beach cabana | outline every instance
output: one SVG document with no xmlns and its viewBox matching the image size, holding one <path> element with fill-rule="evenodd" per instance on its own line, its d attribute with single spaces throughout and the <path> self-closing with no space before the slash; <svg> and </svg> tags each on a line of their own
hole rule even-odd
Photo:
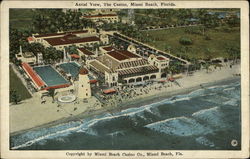
<svg viewBox="0 0 250 159">
<path fill-rule="evenodd" d="M 90 84 L 94 84 L 98 82 L 96 79 L 92 79 L 91 81 L 90 79 Z"/>
<path fill-rule="evenodd" d="M 161 83 L 165 83 L 167 81 L 165 80 L 160 80 L 157 82 Z"/>
<path fill-rule="evenodd" d="M 117 91 L 113 88 L 104 90 L 103 91 L 104 94 L 108 94 L 115 93 Z"/>
<path fill-rule="evenodd" d="M 172 77 L 170 77 L 167 79 L 171 82 L 175 81 L 176 80 Z"/>
<path fill-rule="evenodd" d="M 70 54 L 71 58 L 79 59 L 81 57 L 79 55 L 75 54 L 71 54 L 71 56 Z"/>
</svg>

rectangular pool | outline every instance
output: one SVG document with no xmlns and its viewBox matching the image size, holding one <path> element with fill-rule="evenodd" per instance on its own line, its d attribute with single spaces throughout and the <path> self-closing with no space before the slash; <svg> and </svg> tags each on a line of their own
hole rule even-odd
<svg viewBox="0 0 250 159">
<path fill-rule="evenodd" d="M 52 87 L 61 85 L 65 85 L 66 83 L 66 85 L 71 84 L 62 76 L 51 66 L 47 65 L 48 66 L 43 66 L 33 67 L 33 68 L 35 71 L 42 79 L 46 84 L 48 87 Z"/>
</svg>

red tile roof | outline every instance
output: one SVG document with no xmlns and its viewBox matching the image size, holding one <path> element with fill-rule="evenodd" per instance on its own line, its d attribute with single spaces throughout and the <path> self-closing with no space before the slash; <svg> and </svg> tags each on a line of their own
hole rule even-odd
<svg viewBox="0 0 250 159">
<path fill-rule="evenodd" d="M 69 84 L 63 84 L 54 86 L 46 87 L 45 86 L 44 90 L 54 89 L 61 88 L 69 87 L 71 85 Z"/>
<path fill-rule="evenodd" d="M 122 50 L 118 52 L 121 53 L 126 56 L 130 58 L 138 58 L 139 56 L 126 50 Z"/>
<path fill-rule="evenodd" d="M 79 59 L 81 57 L 79 55 L 75 54 L 74 54 L 69 55 L 73 58 L 75 58 Z"/>
<path fill-rule="evenodd" d="M 27 63 L 22 63 L 22 66 L 23 68 L 35 84 L 39 87 L 45 86 L 45 84 L 38 74 L 34 71 L 32 67 Z"/>
<path fill-rule="evenodd" d="M 94 84 L 98 82 L 96 79 L 92 79 L 91 81 L 90 79 L 90 84 Z"/>
<path fill-rule="evenodd" d="M 107 94 L 116 92 L 116 90 L 112 88 L 110 89 L 103 90 L 103 93 Z"/>
<path fill-rule="evenodd" d="M 115 14 L 101 14 L 99 15 L 87 15 L 82 17 L 87 18 L 94 18 L 103 17 L 114 16 L 118 16 Z"/>
<path fill-rule="evenodd" d="M 107 51 L 111 51 L 115 49 L 114 48 L 110 46 L 106 47 L 103 47 L 103 49 Z"/>
<path fill-rule="evenodd" d="M 86 55 L 93 55 L 95 54 L 90 51 L 84 48 L 78 48 L 78 50 L 79 50 Z"/>
<path fill-rule="evenodd" d="M 32 37 L 28 37 L 27 40 L 29 41 L 33 41 L 36 40 Z"/>
<path fill-rule="evenodd" d="M 87 37 L 82 37 L 82 38 L 74 36 L 75 35 L 68 35 L 66 36 L 62 37 L 50 38 L 43 39 L 46 40 L 50 45 L 54 46 L 61 45 L 73 44 L 78 43 L 91 42 L 96 41 L 100 41 L 100 39 L 99 38 L 95 36 Z"/>
<path fill-rule="evenodd" d="M 86 68 L 82 68 L 79 70 L 79 74 L 84 75 L 88 74 L 88 70 Z"/>
<path fill-rule="evenodd" d="M 131 58 L 136 58 L 140 57 L 128 51 L 124 50 L 116 50 L 114 51 L 108 52 L 107 54 L 120 61 L 125 60 Z"/>
<path fill-rule="evenodd" d="M 107 54 L 120 61 L 127 59 L 128 59 L 128 57 L 123 55 L 116 51 L 110 51 L 112 52 L 108 52 Z"/>
<path fill-rule="evenodd" d="M 160 56 L 161 57 L 157 57 L 158 60 L 167 60 L 165 58 Z"/>
</svg>

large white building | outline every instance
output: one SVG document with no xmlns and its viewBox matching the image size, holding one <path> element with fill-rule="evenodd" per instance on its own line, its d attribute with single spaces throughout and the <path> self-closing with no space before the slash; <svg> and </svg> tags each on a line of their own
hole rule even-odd
<svg viewBox="0 0 250 159">
<path fill-rule="evenodd" d="M 87 64 L 90 70 L 95 71 L 95 72 L 100 74 L 101 75 L 105 78 L 105 83 L 110 86 L 117 86 L 119 82 L 120 83 L 131 84 L 136 82 L 140 82 L 161 78 L 161 74 L 158 67 L 149 63 L 148 61 L 137 55 L 129 51 L 125 50 L 116 50 L 112 49 L 112 51 L 110 51 L 101 56 L 100 55 L 97 59 L 88 61 Z"/>
<path fill-rule="evenodd" d="M 87 19 L 88 19 L 94 22 L 104 21 L 105 22 L 110 23 L 114 23 L 119 21 L 118 15 L 116 14 L 98 14 L 96 15 L 85 15 L 81 17 Z"/>
<path fill-rule="evenodd" d="M 15 55 L 18 61 L 19 60 L 22 62 L 27 63 L 31 65 L 32 65 L 36 64 L 37 60 L 37 57 L 33 54 L 35 53 L 29 52 L 23 52 L 21 47 L 20 45 L 20 50 L 18 54 Z"/>
<path fill-rule="evenodd" d="M 162 56 L 158 56 L 151 54 L 148 59 L 148 62 L 152 65 L 154 65 L 159 68 L 160 72 L 162 72 L 165 68 L 169 67 L 169 65 L 170 59 L 166 57 Z"/>
<path fill-rule="evenodd" d="M 89 28 L 86 30 L 77 31 L 67 32 L 63 32 L 51 34 L 45 34 L 41 35 L 37 34 L 34 34 L 30 37 L 28 37 L 28 42 L 30 43 L 37 42 L 42 44 L 46 47 L 50 47 L 50 46 L 54 47 L 59 50 L 63 50 L 65 46 L 75 45 L 78 47 L 83 47 L 85 46 L 90 47 L 95 45 L 104 44 L 108 44 L 109 42 L 108 36 L 106 35 L 98 35 L 95 29 Z"/>
</svg>

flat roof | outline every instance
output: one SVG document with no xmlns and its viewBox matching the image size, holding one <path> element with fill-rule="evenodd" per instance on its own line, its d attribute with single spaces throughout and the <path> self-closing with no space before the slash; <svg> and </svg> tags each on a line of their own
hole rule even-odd
<svg viewBox="0 0 250 159">
<path fill-rule="evenodd" d="M 63 37 L 47 38 L 43 40 L 46 40 L 50 45 L 54 46 L 61 45 L 71 44 L 78 43 L 91 42 L 96 41 L 100 41 L 100 39 L 99 38 L 95 36 L 85 37 L 78 37 L 74 35 L 68 35 Z"/>
<path fill-rule="evenodd" d="M 30 52 L 24 52 L 23 55 L 23 57 L 28 58 L 30 58 L 35 57 L 34 53 Z"/>
<path fill-rule="evenodd" d="M 88 18 L 92 18 L 105 17 L 114 16 L 118 16 L 115 14 L 102 14 L 98 15 L 86 15 L 82 17 Z"/>
<path fill-rule="evenodd" d="M 78 48 L 78 50 L 79 50 L 86 55 L 93 55 L 95 54 L 90 51 L 84 48 Z"/>
<path fill-rule="evenodd" d="M 43 37 L 56 36 L 70 34 L 75 34 L 86 33 L 89 31 L 87 30 L 80 30 L 78 31 L 71 31 L 59 33 L 54 33 L 46 34 L 34 35 L 34 37 L 38 38 Z"/>
</svg>

